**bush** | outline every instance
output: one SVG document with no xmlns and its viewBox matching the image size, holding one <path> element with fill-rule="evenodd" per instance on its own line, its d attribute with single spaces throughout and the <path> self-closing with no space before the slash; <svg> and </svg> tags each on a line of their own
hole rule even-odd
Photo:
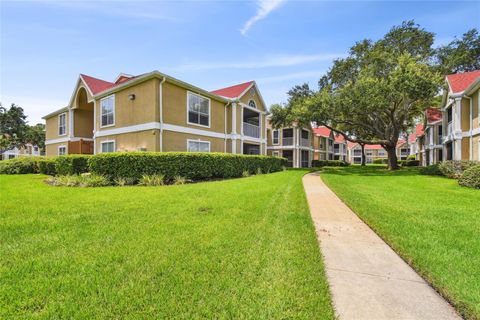
<svg viewBox="0 0 480 320">
<path fill-rule="evenodd" d="M 241 177 L 244 171 L 254 174 L 259 168 L 263 172 L 273 172 L 282 170 L 282 166 L 286 165 L 287 161 L 285 158 L 264 156 L 217 153 L 204 153 L 170 152 L 159 153 L 151 152 L 130 152 L 126 153 L 104 153 L 89 157 L 88 164 L 90 172 L 105 176 L 111 180 L 122 178 L 130 178 L 138 181 L 144 175 L 151 175 L 160 174 L 164 175 L 166 180 L 173 180 L 176 176 L 180 176 L 190 180 L 202 180 L 216 178 L 222 178 Z"/>
<path fill-rule="evenodd" d="M 461 177 L 464 171 L 471 167 L 479 164 L 479 162 L 477 161 L 459 160 L 447 160 L 449 161 L 444 161 L 439 164 L 439 168 L 443 174 L 444 175 L 449 178 L 458 179 Z"/>
<path fill-rule="evenodd" d="M 40 173 L 53 176 L 56 175 L 55 163 L 55 159 L 54 158 L 50 158 L 48 159 L 42 159 L 38 161 L 38 165 L 39 171 Z"/>
<path fill-rule="evenodd" d="M 114 184 L 118 186 L 124 186 L 133 185 L 137 182 L 134 179 L 130 178 L 124 178 L 121 177 L 114 179 Z"/>
<path fill-rule="evenodd" d="M 66 155 L 60 156 L 55 158 L 55 168 L 58 175 L 76 175 L 88 172 L 88 159 L 93 156 L 87 155 Z"/>
<path fill-rule="evenodd" d="M 45 181 L 47 183 L 54 186 L 79 187 L 96 187 L 105 186 L 109 185 L 109 181 L 104 177 L 100 175 L 92 174 L 86 173 L 88 174 L 76 175 L 61 175 L 54 177 L 47 178 Z"/>
<path fill-rule="evenodd" d="M 42 158 L 36 157 L 20 157 L 13 159 L 0 161 L 0 174 L 25 174 L 38 173 L 39 171 L 37 162 Z"/>
<path fill-rule="evenodd" d="M 420 165 L 420 161 L 418 160 L 406 160 L 404 164 L 403 165 L 403 166 L 410 167 L 415 167 Z"/>
<path fill-rule="evenodd" d="M 388 164 L 388 159 L 384 158 L 377 158 L 373 160 L 373 164 Z"/>
<path fill-rule="evenodd" d="M 146 186 L 159 186 L 164 185 L 164 175 L 159 174 L 156 174 L 152 175 L 144 175 L 140 178 L 139 183 L 139 185 Z"/>
<path fill-rule="evenodd" d="M 312 163 L 312 167 L 322 167 L 326 166 L 341 167 L 349 166 L 350 165 L 348 162 L 341 160 L 313 160 Z"/>
<path fill-rule="evenodd" d="M 408 158 L 405 160 L 416 160 L 416 155 L 412 154 L 406 157 Z"/>
<path fill-rule="evenodd" d="M 476 166 L 472 166 L 465 170 L 458 181 L 461 186 L 463 186 L 471 188 L 480 189 L 480 165 L 474 165 Z"/>
<path fill-rule="evenodd" d="M 397 162 L 399 166 L 405 166 L 407 161 L 408 160 L 398 160 Z"/>
<path fill-rule="evenodd" d="M 440 169 L 438 164 L 434 164 L 424 167 L 422 167 L 419 171 L 420 174 L 423 175 L 434 175 L 443 176 L 443 174 L 441 170 Z"/>
<path fill-rule="evenodd" d="M 176 176 L 173 181 L 173 184 L 176 185 L 182 185 L 187 183 L 188 181 L 189 180 L 181 176 Z"/>
</svg>

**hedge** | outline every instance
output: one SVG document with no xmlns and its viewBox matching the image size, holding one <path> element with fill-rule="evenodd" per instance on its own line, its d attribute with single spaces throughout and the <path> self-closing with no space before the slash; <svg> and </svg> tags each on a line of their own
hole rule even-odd
<svg viewBox="0 0 480 320">
<path fill-rule="evenodd" d="M 375 164 L 388 164 L 388 159 L 386 158 L 375 158 L 372 163 Z"/>
<path fill-rule="evenodd" d="M 441 170 L 440 169 L 438 164 L 435 164 L 420 168 L 419 173 L 422 175 L 432 175 L 443 176 L 443 174 Z"/>
<path fill-rule="evenodd" d="M 0 174 L 23 174 L 38 173 L 39 171 L 37 161 L 42 158 L 36 157 L 32 157 L 21 157 L 13 159 L 0 161 Z"/>
<path fill-rule="evenodd" d="M 451 178 L 457 179 L 461 177 L 464 171 L 473 166 L 477 166 L 480 162 L 476 161 L 462 160 L 447 160 L 449 161 L 444 161 L 439 164 L 439 168 L 446 177 Z"/>
<path fill-rule="evenodd" d="M 415 167 L 420 165 L 420 161 L 418 160 L 406 160 L 402 165 L 402 166 L 411 167 Z"/>
<path fill-rule="evenodd" d="M 333 167 L 337 166 L 342 167 L 351 165 L 347 162 L 342 160 L 313 160 L 312 163 L 312 167 L 316 167 L 333 166 Z"/>
<path fill-rule="evenodd" d="M 478 189 L 480 189 L 480 165 L 476 165 L 470 167 L 464 171 L 459 180 L 459 184 L 463 186 Z"/>
<path fill-rule="evenodd" d="M 61 175 L 70 175 L 79 174 L 83 173 L 88 172 L 88 159 L 92 157 L 91 155 L 66 155 L 60 156 L 55 158 L 55 168 L 56 174 Z"/>
<path fill-rule="evenodd" d="M 39 172 L 43 174 L 55 176 L 53 175 L 56 175 L 55 160 L 57 159 L 53 158 L 45 158 L 47 159 L 42 159 L 38 161 Z"/>
<path fill-rule="evenodd" d="M 104 153 L 93 156 L 88 159 L 88 166 L 91 173 L 102 175 L 111 180 L 120 179 L 133 179 L 137 181 L 144 175 L 149 175 L 160 174 L 164 175 L 166 180 L 173 180 L 177 175 L 187 179 L 198 180 L 202 180 L 216 178 L 222 178 L 241 177 L 245 170 L 251 173 L 256 173 L 260 170 L 264 173 L 279 171 L 288 164 L 286 158 L 264 156 L 228 154 L 222 153 L 204 153 L 170 152 L 159 153 L 151 152 L 129 152 L 127 153 Z"/>
</svg>

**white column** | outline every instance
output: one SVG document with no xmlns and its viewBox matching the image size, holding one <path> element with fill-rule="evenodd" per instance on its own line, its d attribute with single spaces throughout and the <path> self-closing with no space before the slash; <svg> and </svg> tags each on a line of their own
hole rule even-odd
<svg viewBox="0 0 480 320">
<path fill-rule="evenodd" d="M 96 122 L 96 100 L 94 100 L 93 103 L 93 153 L 96 154 L 96 136 L 95 138 L 96 132 L 96 127 L 97 129 Z"/>
<path fill-rule="evenodd" d="M 69 136 L 70 138 L 74 137 L 74 110 L 70 108 L 69 111 Z"/>
<path fill-rule="evenodd" d="M 458 99 L 455 99 L 454 111 L 453 124 L 454 138 L 453 147 L 454 148 L 453 153 L 453 159 L 456 160 L 461 160 L 462 148 L 462 140 L 461 117 L 461 113 L 462 109 L 461 102 L 461 98 L 456 98 Z"/>
<path fill-rule="evenodd" d="M 237 147 L 236 149 L 237 143 L 237 139 L 236 135 L 237 133 L 236 129 L 237 125 L 237 105 L 236 103 L 232 103 L 232 126 L 231 137 L 232 137 L 231 141 L 232 145 L 232 152 L 233 154 L 237 153 Z"/>
</svg>

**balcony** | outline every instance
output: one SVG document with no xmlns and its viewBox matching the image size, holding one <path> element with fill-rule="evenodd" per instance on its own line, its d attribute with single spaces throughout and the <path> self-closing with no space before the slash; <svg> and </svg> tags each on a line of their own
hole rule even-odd
<svg viewBox="0 0 480 320">
<path fill-rule="evenodd" d="M 453 133 L 453 123 L 451 122 L 449 122 L 447 126 L 447 136 Z"/>
<path fill-rule="evenodd" d="M 293 144 L 293 137 L 283 137 L 282 142 L 283 145 L 286 146 L 292 146 Z"/>
<path fill-rule="evenodd" d="M 80 139 L 81 140 L 75 141 L 69 141 L 68 144 L 68 153 L 71 154 L 93 154 L 93 146 L 94 148 L 93 141 L 92 141 Z"/>
<path fill-rule="evenodd" d="M 308 139 L 302 138 L 300 144 L 301 142 L 301 146 L 304 147 L 310 147 L 310 140 Z"/>
<path fill-rule="evenodd" d="M 261 137 L 260 136 L 260 128 L 259 126 L 244 122 L 243 125 L 243 134 L 246 136 L 257 138 Z"/>
</svg>

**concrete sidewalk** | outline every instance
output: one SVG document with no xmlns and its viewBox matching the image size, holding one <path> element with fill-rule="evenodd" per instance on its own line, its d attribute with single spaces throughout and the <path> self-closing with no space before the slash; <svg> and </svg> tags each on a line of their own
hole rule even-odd
<svg viewBox="0 0 480 320">
<path fill-rule="evenodd" d="M 336 313 L 341 319 L 461 319 L 452 307 L 441 297 L 379 237 L 348 208 L 321 180 L 318 173 L 312 173 L 304 176 L 303 181 L 311 213 L 315 226 L 326 268 L 326 272 Z"/>
</svg>

